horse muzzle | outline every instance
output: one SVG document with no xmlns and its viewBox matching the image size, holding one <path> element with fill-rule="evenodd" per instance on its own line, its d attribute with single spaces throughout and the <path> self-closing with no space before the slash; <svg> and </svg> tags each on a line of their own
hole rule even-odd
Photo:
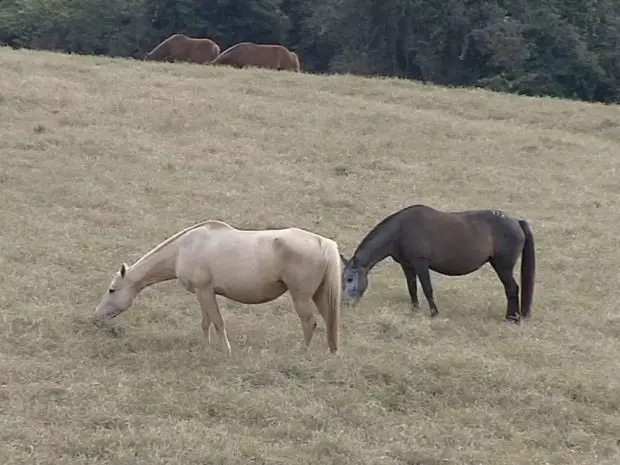
<svg viewBox="0 0 620 465">
<path fill-rule="evenodd" d="M 118 316 L 122 312 L 119 310 L 109 310 L 107 311 L 103 309 L 96 309 L 93 314 L 92 317 L 93 322 L 97 325 L 101 324 L 114 318 Z"/>
</svg>

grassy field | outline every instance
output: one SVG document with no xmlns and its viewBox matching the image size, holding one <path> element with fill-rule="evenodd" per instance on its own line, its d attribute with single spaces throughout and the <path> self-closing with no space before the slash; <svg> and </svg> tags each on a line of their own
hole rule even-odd
<svg viewBox="0 0 620 465">
<path fill-rule="evenodd" d="M 620 111 L 617 107 L 425 86 L 414 82 L 165 64 L 1 49 L 0 54 L 0 261 L 0 462 L 4 464 L 211 464 L 606 465 L 620 462 L 620 319 L 618 281 L 620 214 Z M 405 280 L 396 264 L 386 259 L 371 272 L 369 290 L 356 308 L 343 308 L 340 355 L 328 355 L 322 319 L 309 352 L 303 353 L 301 325 L 286 296 L 265 305 L 247 306 L 219 299 L 233 349 L 231 359 L 216 346 L 203 345 L 198 302 L 175 281 L 147 288 L 118 320 L 118 335 L 95 327 L 89 317 L 121 262 L 131 263 L 174 232 L 204 219 L 219 219 L 238 227 L 298 226 L 335 239 L 347 257 L 370 228 L 388 214 L 413 202 L 445 209 L 499 208 L 530 221 L 536 238 L 538 268 L 532 319 L 519 326 L 504 323 L 505 301 L 502 286 L 489 266 L 461 279 L 432 275 L 440 315 L 432 321 L 420 289 L 422 310 L 410 312 Z"/>
</svg>

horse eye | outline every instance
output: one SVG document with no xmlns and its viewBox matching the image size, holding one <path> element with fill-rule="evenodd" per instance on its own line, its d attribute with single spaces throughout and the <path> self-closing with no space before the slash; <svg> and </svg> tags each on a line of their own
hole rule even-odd
<svg viewBox="0 0 620 465">
<path fill-rule="evenodd" d="M 352 277 L 348 277 L 347 280 L 347 282 L 352 282 L 353 280 L 353 278 Z"/>
<path fill-rule="evenodd" d="M 109 293 L 114 293 L 115 291 L 115 289 L 111 289 L 113 288 L 109 289 Z"/>
</svg>

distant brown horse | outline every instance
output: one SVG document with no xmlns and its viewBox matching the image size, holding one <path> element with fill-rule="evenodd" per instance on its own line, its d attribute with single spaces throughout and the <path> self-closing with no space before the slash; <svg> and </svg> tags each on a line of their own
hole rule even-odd
<svg viewBox="0 0 620 465">
<path fill-rule="evenodd" d="M 285 47 L 281 45 L 269 44 L 258 44 L 251 42 L 242 42 L 232 46 L 221 53 L 218 57 L 213 60 L 212 64 L 216 64 L 229 65 L 238 68 L 249 66 L 291 71 L 300 72 L 300 68 L 299 59 L 296 53 L 290 51 Z"/>
<path fill-rule="evenodd" d="M 220 48 L 213 40 L 206 38 L 191 38 L 183 34 L 173 34 L 158 45 L 149 52 L 145 54 L 144 60 L 153 60 L 162 61 L 167 60 L 197 63 L 208 63 L 213 61 L 220 53 Z"/>
</svg>

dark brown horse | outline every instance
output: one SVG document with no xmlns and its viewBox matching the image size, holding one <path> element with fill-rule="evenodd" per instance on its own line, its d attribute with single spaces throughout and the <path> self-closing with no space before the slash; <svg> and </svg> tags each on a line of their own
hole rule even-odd
<svg viewBox="0 0 620 465">
<path fill-rule="evenodd" d="M 220 48 L 213 40 L 206 38 L 191 38 L 183 34 L 173 34 L 158 45 L 149 52 L 145 54 L 144 60 L 170 61 L 176 61 L 198 63 L 202 64 L 211 62 L 220 54 Z"/>
<path fill-rule="evenodd" d="M 367 273 L 379 262 L 389 256 L 401 266 L 406 279 L 413 308 L 419 308 L 416 278 L 419 278 L 425 296 L 429 304 L 431 318 L 439 313 L 434 299 L 429 270 L 450 276 L 462 276 L 476 271 L 486 263 L 490 263 L 504 286 L 507 302 L 506 319 L 519 323 L 521 317 L 529 317 L 533 297 L 535 274 L 535 255 L 533 234 L 527 221 L 513 218 L 498 210 L 480 210 L 456 212 L 442 212 L 423 205 L 412 205 L 390 215 L 374 227 L 361 242 L 349 261 L 341 255 L 344 266 L 343 276 L 344 298 L 356 302 L 363 296 L 368 284 Z M 519 309 L 519 287 L 513 276 L 513 270 L 521 254 L 521 305 Z"/>
<path fill-rule="evenodd" d="M 232 46 L 221 53 L 212 63 L 232 66 L 237 68 L 241 68 L 249 66 L 267 68 L 279 70 L 288 70 L 300 72 L 299 58 L 295 53 L 290 51 L 285 47 L 281 45 L 269 44 L 258 44 L 251 42 L 242 42 Z"/>
</svg>

